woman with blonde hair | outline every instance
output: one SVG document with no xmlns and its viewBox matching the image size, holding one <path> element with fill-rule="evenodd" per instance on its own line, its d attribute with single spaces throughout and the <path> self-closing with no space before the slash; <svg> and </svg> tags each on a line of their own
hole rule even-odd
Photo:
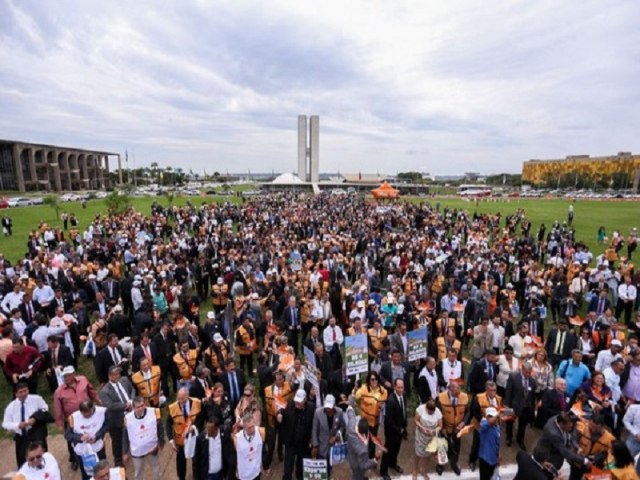
<svg viewBox="0 0 640 480">
<path fill-rule="evenodd" d="M 236 424 L 240 430 L 243 426 L 243 419 L 248 415 L 252 416 L 254 424 L 259 427 L 261 424 L 261 408 L 259 400 L 255 394 L 255 387 L 251 384 L 247 384 L 244 389 L 244 392 L 235 410 L 235 414 Z"/>
<path fill-rule="evenodd" d="M 443 416 L 440 410 L 436 406 L 435 399 L 429 398 L 426 402 L 417 408 L 414 419 L 416 429 L 415 432 L 415 453 L 413 461 L 413 466 L 412 479 L 416 480 L 419 473 L 423 475 L 426 480 L 430 480 L 427 472 L 429 460 L 437 451 L 438 444 L 437 433 L 442 429 L 443 421 Z"/>
<path fill-rule="evenodd" d="M 532 361 L 532 377 L 536 383 L 535 398 L 536 409 L 537 409 L 543 394 L 549 389 L 554 388 L 554 379 L 553 368 L 548 361 L 548 355 L 545 349 L 541 347 L 536 352 Z M 541 428 L 544 427 L 537 422 L 536 424 Z"/>
</svg>

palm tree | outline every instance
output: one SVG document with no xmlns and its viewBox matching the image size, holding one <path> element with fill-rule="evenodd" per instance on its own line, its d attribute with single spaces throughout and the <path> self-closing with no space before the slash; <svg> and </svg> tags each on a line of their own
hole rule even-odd
<svg viewBox="0 0 640 480">
<path fill-rule="evenodd" d="M 56 215 L 56 219 L 59 220 L 59 212 L 61 208 L 60 203 L 59 197 L 56 195 L 47 195 L 43 200 L 44 205 L 49 205 L 55 211 Z"/>
</svg>

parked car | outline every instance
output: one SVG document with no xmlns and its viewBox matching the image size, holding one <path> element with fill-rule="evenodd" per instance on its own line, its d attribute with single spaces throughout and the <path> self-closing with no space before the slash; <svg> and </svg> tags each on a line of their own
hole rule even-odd
<svg viewBox="0 0 640 480">
<path fill-rule="evenodd" d="M 31 197 L 30 200 L 32 205 L 43 205 L 44 203 L 44 199 L 41 197 Z"/>
<path fill-rule="evenodd" d="M 24 197 L 13 197 L 8 200 L 9 207 L 14 207 L 27 206 L 32 205 L 31 199 Z"/>
<path fill-rule="evenodd" d="M 76 194 L 72 193 L 69 193 L 65 194 L 60 197 L 60 201 L 66 202 L 77 201 L 79 200 L 79 198 Z"/>
</svg>

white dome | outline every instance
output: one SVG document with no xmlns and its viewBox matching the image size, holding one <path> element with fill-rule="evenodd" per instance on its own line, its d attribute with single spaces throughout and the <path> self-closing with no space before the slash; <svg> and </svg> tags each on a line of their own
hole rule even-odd
<svg viewBox="0 0 640 480">
<path fill-rule="evenodd" d="M 274 179 L 272 183 L 275 184 L 301 184 L 305 183 L 296 175 L 291 173 L 283 173 Z"/>
</svg>

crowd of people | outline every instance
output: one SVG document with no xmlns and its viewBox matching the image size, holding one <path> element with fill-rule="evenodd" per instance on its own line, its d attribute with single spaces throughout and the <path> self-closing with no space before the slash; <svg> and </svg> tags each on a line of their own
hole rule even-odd
<svg viewBox="0 0 640 480">
<path fill-rule="evenodd" d="M 403 471 L 397 456 L 409 447 L 413 479 L 467 466 L 489 480 L 502 460 L 503 448 L 517 449 L 518 479 L 554 478 L 565 460 L 570 466 L 572 480 L 602 470 L 617 478 L 637 478 L 633 456 L 640 452 L 640 371 L 638 274 L 632 262 L 638 232 L 614 234 L 604 253 L 596 257 L 576 235 L 571 218 L 534 231 L 523 209 L 510 214 L 472 214 L 434 204 L 402 202 L 383 206 L 350 196 L 274 194 L 236 206 L 229 203 L 164 207 L 154 204 L 149 214 L 134 211 L 96 216 L 91 223 L 56 229 L 44 223 L 29 234 L 25 256 L 14 264 L 0 254 L 0 362 L 15 399 L 5 408 L 3 427 L 14 434 L 16 463 L 23 478 L 60 478 L 58 463 L 47 451 L 48 424 L 55 422 L 67 442 L 70 467 L 85 479 L 131 473 L 136 480 L 144 479 L 145 468 L 159 479 L 159 454 L 165 447 L 174 451 L 177 479 L 228 479 L 253 480 L 270 471 L 275 462 L 282 462 L 283 479 L 302 478 L 304 458 L 325 459 L 329 473 L 335 464 L 347 460 L 354 479 L 363 479 L 376 469 L 385 480 Z M 344 352 L 345 338 L 360 333 L 368 337 L 368 373 L 351 375 Z M 427 357 L 408 361 L 408 331 L 427 327 Z M 539 429 L 536 442 L 527 445 L 526 430 Z M 460 459 L 462 441 L 470 443 L 469 459 Z M 53 399 L 50 406 L 37 391 L 48 388 Z M 111 462 L 106 461 L 105 437 L 110 437 Z"/>
</svg>

